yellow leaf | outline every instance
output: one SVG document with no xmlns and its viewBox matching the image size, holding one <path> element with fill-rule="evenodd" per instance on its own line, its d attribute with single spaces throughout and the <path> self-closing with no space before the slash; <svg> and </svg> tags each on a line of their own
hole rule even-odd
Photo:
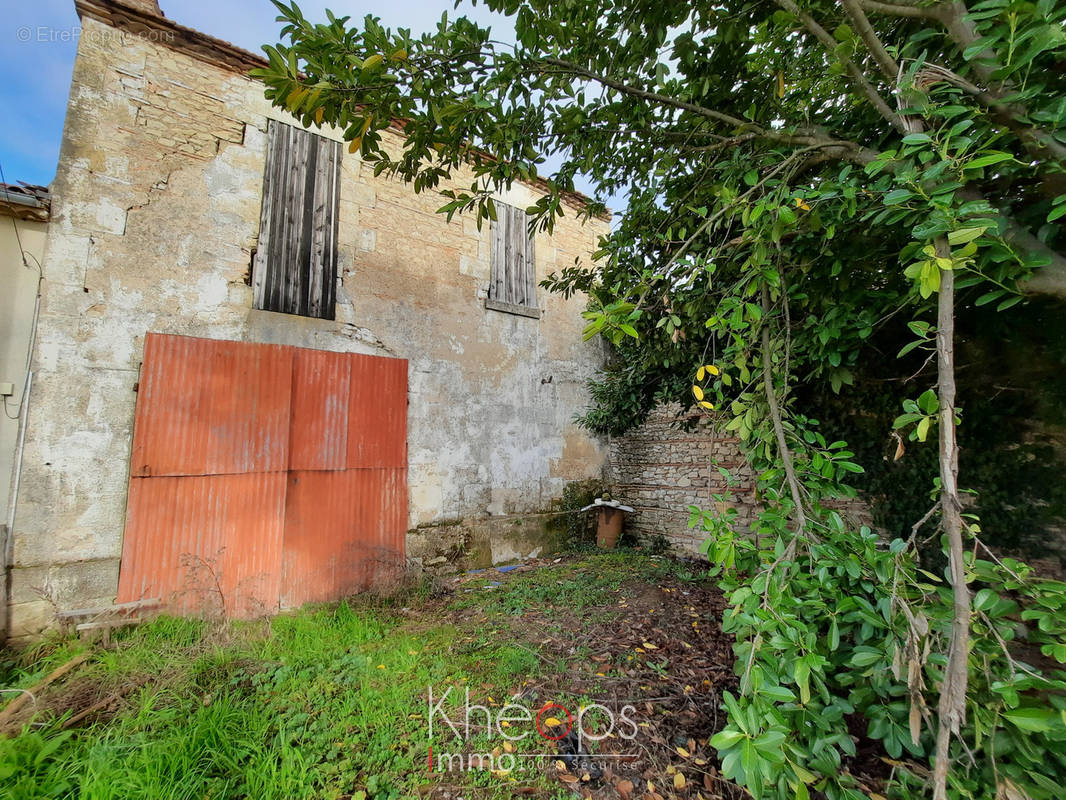
<svg viewBox="0 0 1066 800">
<path fill-rule="evenodd" d="M 785 85 L 784 81 L 783 72 L 779 70 L 777 74 L 777 83 L 778 97 L 783 98 L 785 91 Z"/>
<path fill-rule="evenodd" d="M 320 107 L 316 110 L 315 115 L 315 120 L 317 124 L 321 125 L 323 121 L 324 115 L 324 109 Z"/>
<path fill-rule="evenodd" d="M 643 647 L 644 647 L 650 650 L 654 650 L 658 649 L 657 646 L 649 642 L 643 642 Z"/>
<path fill-rule="evenodd" d="M 690 753 L 684 748 L 677 745 L 676 750 L 683 758 L 690 758 Z"/>
<path fill-rule="evenodd" d="M 702 388 L 697 385 L 693 385 L 692 390 L 693 394 L 698 401 L 702 401 L 704 398 L 704 392 Z"/>
<path fill-rule="evenodd" d="M 655 791 L 655 787 L 652 781 L 649 779 L 647 782 L 649 792 L 653 792 Z"/>
<path fill-rule="evenodd" d="M 714 406 L 710 402 L 704 401 L 700 401 L 699 406 L 708 409 L 713 410 Z"/>
<path fill-rule="evenodd" d="M 371 69 L 379 65 L 383 62 L 383 56 L 380 54 L 375 54 L 364 60 L 361 66 L 363 70 Z"/>
<path fill-rule="evenodd" d="M 514 748 L 511 742 L 505 740 L 503 744 L 503 749 L 508 753 L 513 753 Z"/>
<path fill-rule="evenodd" d="M 400 49 L 391 54 L 391 59 L 398 61 L 405 61 L 408 57 L 408 52 L 404 49 Z"/>
<path fill-rule="evenodd" d="M 503 727 L 511 727 L 511 725 L 509 721 L 505 720 L 500 720 L 500 726 Z"/>
<path fill-rule="evenodd" d="M 706 371 L 705 367 L 701 366 L 697 372 L 697 381 L 703 381 L 706 376 Z"/>
<path fill-rule="evenodd" d="M 567 771 L 566 763 L 560 760 L 556 760 L 555 763 L 556 768 L 560 771 L 565 772 Z"/>
<path fill-rule="evenodd" d="M 385 670 L 386 669 L 385 665 L 381 664 L 379 664 L 378 666 L 377 664 L 377 669 L 381 670 Z"/>
<path fill-rule="evenodd" d="M 675 788 L 679 790 L 684 788 L 686 784 L 686 781 L 684 776 L 680 771 L 674 775 L 673 783 Z"/>
<path fill-rule="evenodd" d="M 361 148 L 362 138 L 361 136 L 351 141 L 348 149 L 349 153 L 355 153 Z"/>
<path fill-rule="evenodd" d="M 707 365 L 704 367 L 708 374 L 713 375 L 720 375 L 720 369 L 713 365 Z"/>
<path fill-rule="evenodd" d="M 547 726 L 559 726 L 562 724 L 560 720 L 554 717 L 549 717 L 543 722 Z"/>
</svg>

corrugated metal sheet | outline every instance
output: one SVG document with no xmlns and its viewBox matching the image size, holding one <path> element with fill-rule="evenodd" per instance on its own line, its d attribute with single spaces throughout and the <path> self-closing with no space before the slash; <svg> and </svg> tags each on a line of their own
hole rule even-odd
<svg viewBox="0 0 1066 800">
<path fill-rule="evenodd" d="M 131 458 L 131 475 L 142 477 L 170 475 L 213 475 L 286 470 L 288 463 L 290 408 L 294 348 L 276 345 L 253 344 L 168 335 L 147 334 L 141 375 Z"/>
<path fill-rule="evenodd" d="M 407 465 L 406 434 L 407 410 L 407 360 L 357 355 L 352 355 L 351 386 L 350 391 L 347 468 L 383 467 L 398 467 Z"/>
<path fill-rule="evenodd" d="M 348 437 L 349 391 L 352 356 L 348 354 L 301 349 L 295 349 L 293 360 L 291 436 L 289 468 L 294 470 L 333 469 L 345 469 Z"/>
<path fill-rule="evenodd" d="M 407 508 L 406 424 L 407 361 L 284 347 L 150 334 L 147 339 L 135 424 L 130 487 L 118 602 L 161 596 L 173 612 L 250 617 L 309 602 L 329 600 L 394 580 L 403 567 Z"/>
<path fill-rule="evenodd" d="M 246 618 L 268 614 L 278 608 L 285 505 L 286 472 L 229 475 L 135 478 L 131 481 L 117 603 L 160 597 L 171 613 Z"/>
<path fill-rule="evenodd" d="M 343 597 L 396 581 L 403 567 L 406 520 L 406 467 L 315 472 L 299 471 L 290 473 L 286 508 L 281 606 L 286 608 Z"/>
</svg>

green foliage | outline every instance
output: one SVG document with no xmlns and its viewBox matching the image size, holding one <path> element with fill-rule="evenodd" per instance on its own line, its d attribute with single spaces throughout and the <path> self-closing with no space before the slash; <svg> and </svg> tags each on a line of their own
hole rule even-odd
<svg viewBox="0 0 1066 800">
<path fill-rule="evenodd" d="M 990 316 L 964 300 L 957 318 L 956 356 L 963 367 L 957 374 L 959 402 L 964 422 L 960 470 L 971 493 L 966 506 L 981 519 L 982 537 L 989 545 L 1031 558 L 1062 557 L 1065 544 L 1060 533 L 1066 514 L 1066 461 L 1061 452 L 1066 406 L 1066 317 L 1059 303 L 1035 302 Z M 918 491 L 936 471 L 936 444 L 919 445 L 913 421 L 901 432 L 902 443 L 891 435 L 893 421 L 901 414 L 901 394 L 920 395 L 935 381 L 935 365 L 927 363 L 928 349 L 911 348 L 898 363 L 894 356 L 901 346 L 919 341 L 907 330 L 886 327 L 877 332 L 856 371 L 855 385 L 835 395 L 827 386 L 800 386 L 798 400 L 806 407 L 818 408 L 825 435 L 848 441 L 866 472 L 852 481 L 868 501 L 877 527 L 891 537 L 906 537 L 931 504 L 929 493 Z M 941 560 L 938 542 L 922 548 L 930 565 Z M 919 543 L 933 530 L 928 525 L 920 533 Z M 976 287 L 965 296 L 972 299 L 982 291 Z M 895 373 L 906 378 L 884 380 Z"/>
<path fill-rule="evenodd" d="M 562 497 L 557 509 L 560 513 L 549 521 L 548 528 L 557 532 L 560 536 L 564 547 L 569 550 L 584 550 L 595 546 L 595 527 L 594 515 L 588 512 L 581 512 L 581 509 L 591 504 L 595 498 L 599 497 L 603 490 L 602 482 L 592 479 L 583 481 L 571 481 L 564 486 Z"/>
<path fill-rule="evenodd" d="M 857 753 L 846 719 L 857 712 L 866 720 L 866 736 L 881 743 L 888 757 L 899 760 L 894 785 L 903 794 L 920 791 L 923 780 L 909 765 L 931 757 L 935 735 L 931 718 L 952 616 L 952 595 L 942 576 L 920 570 L 912 544 L 898 538 L 885 547 L 869 529 L 850 530 L 834 512 L 825 513 L 814 523 L 821 539 L 799 558 L 783 557 L 789 535 L 779 514 L 767 510 L 756 526 L 761 547 L 718 531 L 706 544 L 731 603 L 722 627 L 736 636 L 736 669 L 742 680 L 740 697 L 726 698 L 729 725 L 714 737 L 726 776 L 743 784 L 756 797 L 792 798 L 820 792 L 830 799 L 864 797 L 844 764 Z M 1060 798 L 1066 761 L 1066 625 L 1059 611 L 1066 606 L 1066 584 L 1034 578 L 1023 564 L 1009 559 L 1002 564 L 970 558 L 967 578 L 975 594 L 967 725 L 961 734 L 975 760 L 964 757 L 951 779 L 958 796 L 991 798 L 1006 779 L 1033 798 Z M 706 524 L 706 518 L 694 513 L 693 524 Z"/>
<path fill-rule="evenodd" d="M 870 531 L 852 529 L 821 501 L 853 495 L 845 479 L 864 470 L 844 441 L 827 437 L 797 404 L 796 383 L 840 392 L 854 384 L 871 336 L 901 318 L 918 339 L 904 354 L 934 347 L 931 307 L 952 290 L 980 292 L 974 304 L 992 314 L 1022 302 L 1019 285 L 1062 294 L 1066 276 L 1062 175 L 1066 172 L 1065 6 L 1004 0 L 913 6 L 878 3 L 868 19 L 860 3 L 724 2 L 489 0 L 488 6 L 514 16 L 518 45 L 506 48 L 468 19 L 444 17 L 431 35 L 387 31 L 371 16 L 355 29 L 344 19 L 313 26 L 295 6 L 279 5 L 286 43 L 268 47 L 267 96 L 308 124 L 336 124 L 377 174 L 397 175 L 422 192 L 462 176 L 470 184 L 443 189 L 442 214 L 473 212 L 479 225 L 495 216 L 493 192 L 538 176 L 549 151 L 560 161 L 529 214 L 531 226 L 551 230 L 579 173 L 602 194 L 626 190 L 628 207 L 589 265 L 567 267 L 544 283 L 552 291 L 589 296 L 585 337 L 603 335 L 616 349 L 613 364 L 591 387 L 596 404 L 584 424 L 612 433 L 634 425 L 662 399 L 715 409 L 720 426 L 738 436 L 756 473 L 763 505 L 754 538 L 699 513 L 735 608 L 724 623 L 736 634 L 741 696 L 727 698 L 728 727 L 716 737 L 724 772 L 758 797 L 862 797 L 844 763 L 854 750 L 844 718 L 857 712 L 887 752 L 927 761 L 932 751 L 925 718 L 940 687 L 952 607 L 950 586 L 919 569 L 912 541 L 881 547 Z M 970 561 L 968 579 L 976 590 L 966 727 L 952 745 L 951 796 L 989 798 L 1019 789 L 1040 800 L 1063 770 L 1062 670 L 1008 654 L 1020 635 L 1056 656 L 1063 641 L 1049 610 L 1061 603 L 1062 585 L 1023 579 L 1021 567 Z M 897 422 L 919 442 L 958 420 L 937 416 L 940 401 L 922 385 Z M 922 787 L 921 768 L 897 767 L 895 791 L 913 797 Z M 402 149 L 389 149 L 381 133 L 402 118 Z M 906 493 L 928 501 L 928 475 Z M 1034 625 L 1022 615 L 1048 608 Z"/>
<path fill-rule="evenodd" d="M 416 795 L 427 756 L 423 710 L 428 683 L 511 681 L 503 670 L 520 667 L 535 675 L 536 657 L 494 641 L 487 652 L 467 653 L 455 647 L 456 626 L 431 626 L 415 633 L 397 626 L 400 620 L 379 609 L 361 610 L 344 604 L 276 618 L 267 625 L 236 625 L 220 636 L 195 621 L 163 618 L 136 628 L 115 649 L 100 654 L 76 679 L 120 690 L 132 683 L 145 686 L 128 698 L 129 708 L 108 723 L 61 732 L 54 728 L 26 729 L 17 737 L 0 739 L 0 798 L 84 797 L 156 800 L 160 798 L 337 798 L 359 796 L 382 799 Z"/>
</svg>

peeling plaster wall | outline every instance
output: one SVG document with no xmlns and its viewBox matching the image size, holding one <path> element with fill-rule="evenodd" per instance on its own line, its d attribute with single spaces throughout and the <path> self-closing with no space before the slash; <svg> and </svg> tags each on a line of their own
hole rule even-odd
<svg viewBox="0 0 1066 800">
<path fill-rule="evenodd" d="M 35 366 L 37 370 L 13 540 L 10 605 L 12 636 L 30 635 L 50 623 L 54 609 L 108 603 L 114 598 L 123 531 L 135 392 L 145 332 L 152 331 L 409 358 L 410 528 L 450 520 L 529 512 L 547 507 L 568 481 L 600 475 L 605 449 L 571 422 L 586 401 L 585 382 L 603 359 L 599 345 L 581 343 L 583 298 L 565 300 L 540 291 L 541 321 L 484 309 L 489 276 L 489 230 L 464 217 L 445 222 L 437 194 L 416 195 L 402 183 L 376 178 L 356 155 L 345 155 L 342 169 L 337 320 L 326 321 L 252 310 L 249 268 L 258 233 L 267 118 L 286 118 L 266 102 L 259 83 L 147 40 L 122 34 L 86 17 L 78 51 L 53 200 Z M 607 223 L 578 224 L 572 209 L 552 234 L 536 236 L 537 279 L 590 253 Z M 519 186 L 501 200 L 525 207 L 537 197 L 529 187 Z"/>
</svg>

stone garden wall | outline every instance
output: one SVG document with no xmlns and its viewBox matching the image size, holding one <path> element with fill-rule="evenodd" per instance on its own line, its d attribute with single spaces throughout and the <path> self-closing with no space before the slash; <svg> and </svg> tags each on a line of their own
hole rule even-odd
<svg viewBox="0 0 1066 800">
<path fill-rule="evenodd" d="M 641 428 L 611 440 L 607 476 L 614 498 L 634 507 L 636 511 L 626 522 L 626 529 L 647 544 L 661 535 L 675 549 L 696 553 L 705 536 L 701 530 L 688 528 L 690 515 L 688 507 L 694 505 L 704 509 L 734 507 L 738 512 L 738 521 L 745 526 L 750 524 L 756 507 L 753 475 L 735 437 L 719 433 L 698 414 L 688 418 L 696 422 L 692 430 L 682 430 L 676 423 L 680 422 L 677 406 L 665 406 L 656 410 Z M 735 483 L 732 487 L 718 468 L 726 469 Z M 716 501 L 713 495 L 730 496 L 724 501 Z"/>
</svg>

